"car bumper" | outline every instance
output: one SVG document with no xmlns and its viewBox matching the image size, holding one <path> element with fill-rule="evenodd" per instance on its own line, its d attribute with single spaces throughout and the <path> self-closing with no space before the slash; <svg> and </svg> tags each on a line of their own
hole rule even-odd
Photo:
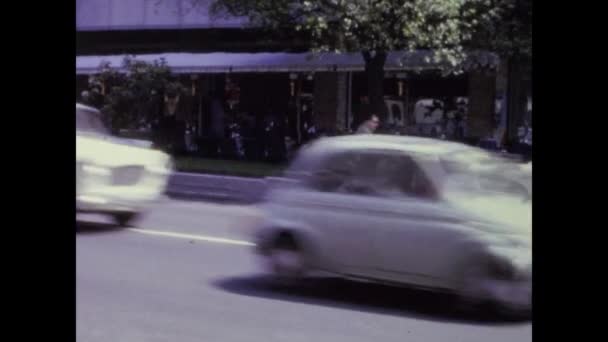
<svg viewBox="0 0 608 342">
<path fill-rule="evenodd" d="M 110 190 L 112 191 L 98 191 L 81 194 L 76 196 L 76 204 L 77 212 L 82 213 L 97 213 L 130 212 L 139 212 L 152 205 L 161 198 L 162 191 L 148 191 L 144 192 L 135 190 L 129 192 L 125 191 Z"/>
</svg>

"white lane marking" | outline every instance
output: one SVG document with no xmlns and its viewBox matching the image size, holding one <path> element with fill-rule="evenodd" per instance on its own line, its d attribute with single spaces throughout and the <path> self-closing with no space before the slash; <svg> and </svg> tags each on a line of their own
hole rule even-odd
<svg viewBox="0 0 608 342">
<path fill-rule="evenodd" d="M 159 205 L 164 207 L 171 206 L 177 209 L 182 209 L 189 210 L 191 209 L 211 211 L 217 212 L 219 210 L 225 211 L 233 213 L 236 209 L 238 215 L 258 214 L 259 210 L 256 205 L 248 204 L 222 204 L 210 202 L 198 201 L 194 201 L 174 199 L 168 199 Z"/>
<path fill-rule="evenodd" d="M 246 246 L 254 246 L 255 244 L 247 241 L 222 238 L 207 236 L 187 234 L 154 230 L 133 228 L 127 228 L 131 231 L 147 234 L 153 235 L 170 237 L 209 242 L 228 244 Z"/>
<path fill-rule="evenodd" d="M 175 238 L 193 240 L 211 242 L 228 244 L 228 245 L 251 246 L 255 246 L 255 244 L 248 241 L 231 239 L 221 238 L 210 236 L 187 234 L 181 233 L 167 232 L 156 230 L 133 228 L 128 228 L 129 230 L 134 232 L 153 235 L 173 237 Z"/>
</svg>

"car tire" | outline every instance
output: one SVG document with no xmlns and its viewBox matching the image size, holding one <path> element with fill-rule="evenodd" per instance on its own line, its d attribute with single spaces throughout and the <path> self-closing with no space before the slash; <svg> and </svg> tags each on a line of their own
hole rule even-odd
<svg viewBox="0 0 608 342">
<path fill-rule="evenodd" d="M 492 287 L 503 281 L 493 278 L 485 265 L 479 265 L 468 268 L 463 274 L 460 291 L 460 309 L 466 312 L 475 313 L 488 312 L 501 318 L 511 319 L 515 320 L 528 319 L 531 315 L 531 310 L 528 308 L 514 308 L 510 303 L 502 301 L 492 295 Z"/>
<path fill-rule="evenodd" d="M 274 282 L 280 285 L 293 285 L 298 282 L 304 277 L 306 268 L 305 263 L 305 257 L 302 248 L 291 234 L 280 234 L 271 245 L 267 256 L 268 266 L 272 274 Z"/>
<path fill-rule="evenodd" d="M 482 284 L 487 278 L 486 272 L 479 265 L 468 267 L 460 274 L 460 283 L 458 289 L 458 310 L 468 313 L 475 313 L 486 312 L 492 308 L 493 304 L 491 299 L 487 296 L 486 289 Z"/>
<path fill-rule="evenodd" d="M 115 213 L 113 216 L 114 220 L 116 224 L 123 227 L 127 227 L 131 223 L 137 218 L 138 214 L 134 212 L 124 212 L 122 213 Z"/>
</svg>

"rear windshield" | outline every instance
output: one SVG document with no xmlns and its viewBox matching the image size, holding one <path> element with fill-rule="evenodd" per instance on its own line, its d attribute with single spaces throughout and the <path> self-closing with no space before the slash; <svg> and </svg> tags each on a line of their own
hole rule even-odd
<svg viewBox="0 0 608 342">
<path fill-rule="evenodd" d="M 521 168 L 521 164 L 483 153 L 455 153 L 447 157 L 441 158 L 441 164 L 446 175 L 446 179 L 444 183 L 447 191 L 455 191 L 466 192 L 472 195 L 479 194 L 499 194 L 518 197 L 530 200 L 532 195 L 531 186 L 531 172 L 527 172 Z"/>
</svg>

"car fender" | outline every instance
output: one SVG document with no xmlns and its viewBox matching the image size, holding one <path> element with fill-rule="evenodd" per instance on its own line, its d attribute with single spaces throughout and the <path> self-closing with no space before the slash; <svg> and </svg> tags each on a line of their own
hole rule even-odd
<svg viewBox="0 0 608 342">
<path fill-rule="evenodd" d="M 255 242 L 259 249 L 263 251 L 268 249 L 273 241 L 282 233 L 287 233 L 293 236 L 303 253 L 305 253 L 311 262 L 316 263 L 320 255 L 319 244 L 321 237 L 312 227 L 302 222 L 282 219 L 270 218 L 266 218 L 255 231 L 254 236 Z"/>
</svg>

